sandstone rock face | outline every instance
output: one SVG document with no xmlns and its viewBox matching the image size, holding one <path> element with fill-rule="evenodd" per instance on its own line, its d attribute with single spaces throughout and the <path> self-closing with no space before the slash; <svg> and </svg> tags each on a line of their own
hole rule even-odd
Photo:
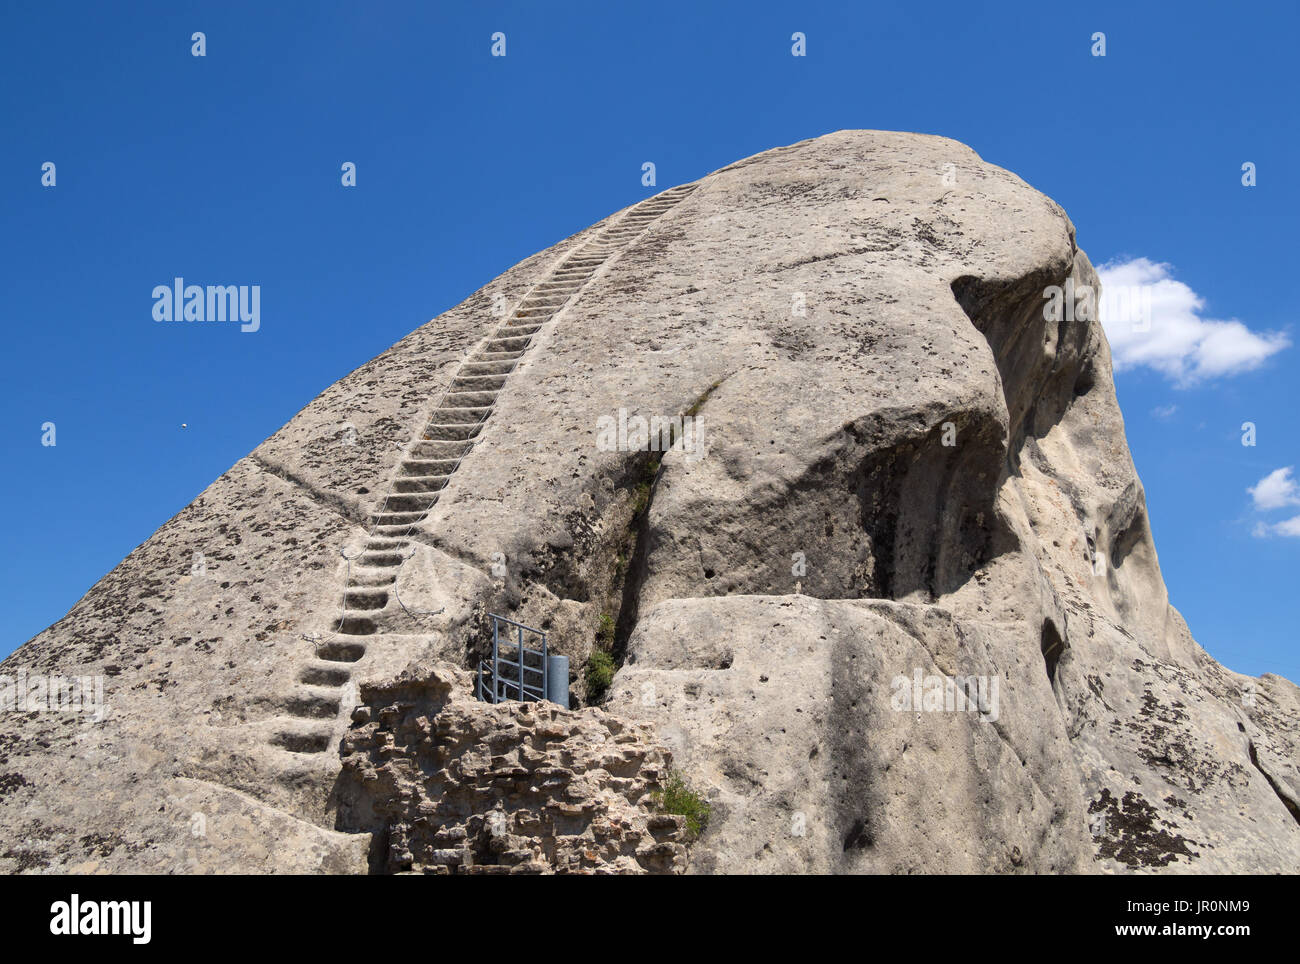
<svg viewBox="0 0 1300 964">
<path fill-rule="evenodd" d="M 502 760 L 543 752 L 522 708 L 467 709 L 444 665 L 472 669 L 490 641 L 488 612 L 544 629 L 574 667 L 572 699 L 589 703 L 583 664 L 599 646 L 620 664 L 601 715 L 578 724 L 585 761 L 646 721 L 714 813 L 688 860 L 692 872 L 1293 872 L 1300 867 L 1300 690 L 1278 676 L 1252 680 L 1222 668 L 1197 645 L 1168 600 L 1114 393 L 1106 338 L 1096 320 L 1047 320 L 1045 290 L 1097 284 L 1069 219 L 1052 201 L 954 141 L 905 133 L 841 132 L 755 156 L 622 212 L 526 261 L 328 389 L 107 575 L 67 616 L 7 659 L 0 673 L 103 674 L 108 714 L 98 723 L 64 712 L 5 713 L 0 720 L 0 870 L 337 872 L 452 867 L 444 850 L 515 854 L 530 869 L 555 869 L 554 825 L 537 824 L 549 794 L 521 776 L 525 816 L 506 851 L 481 836 L 498 798 L 484 792 L 482 811 L 413 773 L 440 753 L 472 761 L 474 740 L 499 741 Z M 645 871 L 638 797 L 608 803 L 640 837 L 591 866 Z M 683 417 L 683 444 L 663 452 L 641 445 L 636 419 Z M 440 742 L 434 721 L 457 720 Z"/>
<path fill-rule="evenodd" d="M 683 817 L 659 812 L 654 795 L 663 785 L 672 756 L 656 742 L 650 724 L 628 724 L 594 707 L 570 713 L 549 702 L 509 702 L 491 705 L 472 699 L 469 674 L 435 666 L 361 689 L 362 704 L 352 713 L 356 725 L 342 742 L 343 780 L 340 785 L 340 826 L 373 836 L 372 868 L 379 871 L 478 874 L 580 873 L 599 874 L 683 873 L 686 864 Z"/>
</svg>

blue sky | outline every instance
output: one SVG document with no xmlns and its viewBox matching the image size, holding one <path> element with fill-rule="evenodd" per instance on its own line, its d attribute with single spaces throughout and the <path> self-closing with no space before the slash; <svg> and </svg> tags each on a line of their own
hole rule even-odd
<svg viewBox="0 0 1300 964">
<path fill-rule="evenodd" d="M 1062 203 L 1092 259 L 1156 286 L 1156 338 L 1125 340 L 1117 386 L 1169 589 L 1200 643 L 1233 670 L 1300 677 L 1294 604 L 1300 548 L 1300 494 L 1286 468 L 1300 465 L 1295 310 L 1289 297 L 1298 217 L 1295 39 L 1300 26 L 1297 4 L 1077 5 L 937 3 L 532 3 L 6 3 L 0 15 L 0 232 L 6 309 L 0 498 L 5 505 L 0 657 L 60 617 L 101 575 L 329 384 L 529 254 L 642 197 L 641 162 L 656 162 L 660 188 L 692 179 L 754 152 L 846 127 L 918 131 L 958 138 Z M 206 283 L 261 284 L 261 330 L 154 324 L 151 290 L 178 275 Z M 340 187 L 342 162 L 357 164 L 357 188 Z M 490 57 L 492 32 L 506 33 L 507 57 Z M 206 33 L 206 57 L 190 56 L 193 31 Z M 807 57 L 790 56 L 794 31 L 807 35 Z M 1093 32 L 1106 33 L 1106 57 L 1091 56 Z M 41 446 L 44 422 L 56 423 L 57 446 Z M 1242 163 L 1256 164 L 1257 186 L 1242 186 Z M 1256 423 L 1257 445 L 1240 444 L 1245 421 Z M 45 161 L 56 163 L 55 187 L 40 184 Z"/>
</svg>

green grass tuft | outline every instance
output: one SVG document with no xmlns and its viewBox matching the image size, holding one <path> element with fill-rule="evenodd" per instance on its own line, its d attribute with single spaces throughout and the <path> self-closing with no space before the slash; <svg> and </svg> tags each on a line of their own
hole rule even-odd
<svg viewBox="0 0 1300 964">
<path fill-rule="evenodd" d="M 591 653 L 586 665 L 586 683 L 588 702 L 593 703 L 598 702 L 605 694 L 612 683 L 615 667 L 613 658 L 609 652 L 601 649 L 596 649 Z"/>
<path fill-rule="evenodd" d="M 633 510 L 634 518 L 642 515 L 646 510 L 648 506 L 651 492 L 651 487 L 649 482 L 642 482 L 635 487 L 633 497 Z"/>
<path fill-rule="evenodd" d="M 602 613 L 598 621 L 597 632 L 596 636 L 599 643 L 605 650 L 611 649 L 614 641 L 616 624 L 613 616 L 609 613 Z"/>
<path fill-rule="evenodd" d="M 701 796 L 688 788 L 680 774 L 671 770 L 666 776 L 663 789 L 652 794 L 654 803 L 661 812 L 684 816 L 688 840 L 694 840 L 706 827 L 712 810 Z"/>
</svg>

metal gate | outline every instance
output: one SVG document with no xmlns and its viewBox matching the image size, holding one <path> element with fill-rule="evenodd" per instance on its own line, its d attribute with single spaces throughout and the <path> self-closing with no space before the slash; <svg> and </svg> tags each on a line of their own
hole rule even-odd
<svg viewBox="0 0 1300 964">
<path fill-rule="evenodd" d="M 491 659 L 480 660 L 477 679 L 477 695 L 480 700 L 491 703 L 498 703 L 504 700 L 539 701 L 548 698 L 548 648 L 547 633 L 493 614 L 492 619 L 493 641 Z"/>
</svg>

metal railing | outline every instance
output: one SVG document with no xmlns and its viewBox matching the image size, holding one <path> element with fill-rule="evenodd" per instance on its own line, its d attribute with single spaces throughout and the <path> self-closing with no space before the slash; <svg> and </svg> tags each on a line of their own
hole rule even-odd
<svg viewBox="0 0 1300 964">
<path fill-rule="evenodd" d="M 548 644 L 547 633 L 511 620 L 492 614 L 493 645 L 491 659 L 480 660 L 476 686 L 478 699 L 491 703 L 498 703 L 508 699 L 524 701 L 540 701 L 548 698 Z M 540 649 L 525 644 L 536 639 L 540 639 Z"/>
</svg>

